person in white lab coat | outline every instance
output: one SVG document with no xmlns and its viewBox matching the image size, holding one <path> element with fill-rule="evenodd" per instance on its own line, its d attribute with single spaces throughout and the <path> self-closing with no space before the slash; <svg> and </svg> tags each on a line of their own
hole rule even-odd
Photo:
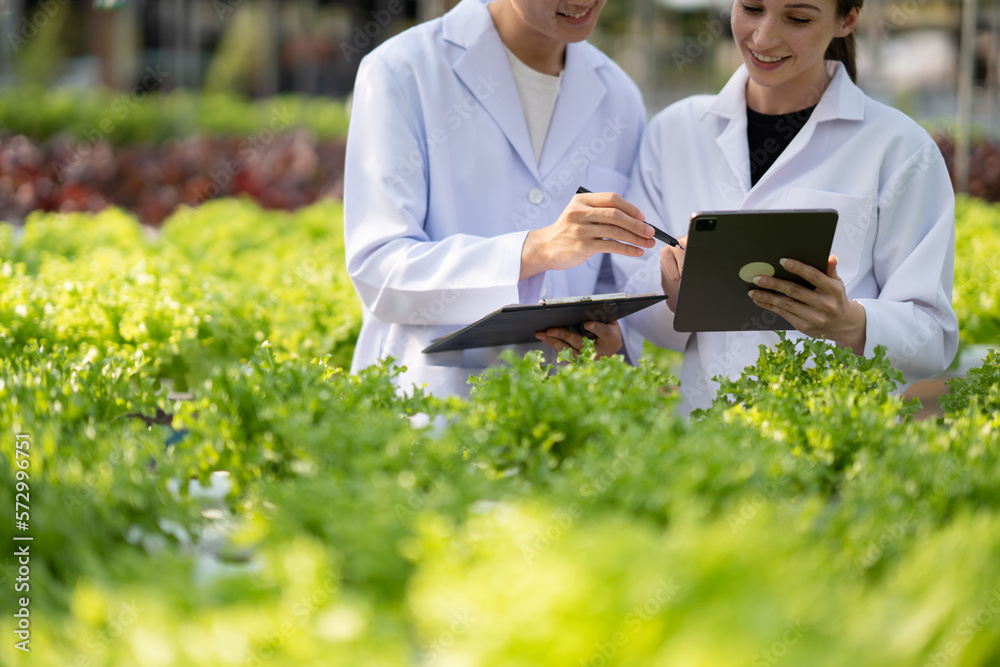
<svg viewBox="0 0 1000 667">
<path fill-rule="evenodd" d="M 686 234 L 691 213 L 702 210 L 833 208 L 840 215 L 826 274 L 793 260 L 784 267 L 815 285 L 815 292 L 773 277 L 760 276 L 756 285 L 776 293 L 750 288 L 747 295 L 762 308 L 786 318 L 803 335 L 826 338 L 868 356 L 881 344 L 909 382 L 945 370 L 957 352 L 958 326 L 951 302 L 954 267 L 954 193 L 944 160 L 930 135 L 902 113 L 868 98 L 854 83 L 853 34 L 862 0 L 809 0 L 792 4 L 782 0 L 735 0 L 731 19 L 734 36 L 744 63 L 717 96 L 695 96 L 671 105 L 650 120 L 625 197 L 645 213 L 647 221 L 680 238 Z M 656 344 L 686 352 L 681 373 L 682 411 L 709 406 L 716 394 L 715 375 L 734 378 L 757 359 L 759 346 L 777 343 L 775 332 L 680 333 L 672 329 L 673 299 L 630 317 L 630 322 Z M 642 260 L 622 259 L 634 285 L 654 286 L 658 279 L 666 294 L 675 297 L 681 280 L 684 251 L 666 246 L 661 252 L 659 272 Z"/>
<path fill-rule="evenodd" d="M 535 303 L 541 298 L 615 291 L 615 277 L 605 252 L 636 256 L 654 245 L 652 228 L 642 222 L 642 214 L 622 198 L 647 117 L 639 89 L 612 60 L 584 41 L 593 31 L 604 0 L 464 0 L 448 13 L 387 40 L 362 60 L 356 82 L 347 143 L 344 208 L 347 268 L 363 305 L 363 322 L 352 365 L 352 373 L 388 356 L 407 369 L 400 377 L 400 388 L 421 384 L 436 395 L 465 394 L 470 376 L 497 362 L 500 348 L 422 354 L 432 339 L 466 325 L 509 303 Z M 603 355 L 618 352 L 623 345 L 619 328 L 594 323 Z M 513 346 L 519 354 L 531 349 L 551 350 L 540 343 Z M 574 195 L 580 185 L 597 194 Z"/>
</svg>

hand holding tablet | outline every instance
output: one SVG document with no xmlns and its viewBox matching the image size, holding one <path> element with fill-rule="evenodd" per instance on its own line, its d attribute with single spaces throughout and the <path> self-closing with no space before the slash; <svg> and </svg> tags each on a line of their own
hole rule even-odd
<svg viewBox="0 0 1000 667">
<path fill-rule="evenodd" d="M 838 216 L 836 211 L 828 209 L 808 210 L 734 211 L 695 213 L 691 218 L 683 266 L 683 279 L 679 282 L 674 323 L 676 331 L 740 331 L 797 329 L 795 325 L 769 308 L 762 307 L 747 295 L 751 290 L 767 291 L 766 284 L 757 285 L 753 281 L 756 276 L 772 277 L 813 290 L 813 283 L 782 266 L 781 259 L 790 258 L 825 274 Z"/>
</svg>

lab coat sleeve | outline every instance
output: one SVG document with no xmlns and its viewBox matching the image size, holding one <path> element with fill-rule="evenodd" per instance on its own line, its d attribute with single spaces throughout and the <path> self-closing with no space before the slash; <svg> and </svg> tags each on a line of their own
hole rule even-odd
<svg viewBox="0 0 1000 667">
<path fill-rule="evenodd" d="M 440 239 L 431 239 L 425 231 L 429 183 L 426 129 L 418 96 L 435 94 L 421 89 L 428 82 L 409 79 L 403 84 L 377 55 L 362 60 L 355 86 L 345 163 L 345 240 L 347 269 L 360 297 L 368 309 L 381 321 L 408 324 L 464 325 L 504 305 L 518 302 L 521 251 L 528 231 L 521 231 L 488 238 L 469 233 L 456 233 Z M 427 313 L 433 313 L 433 322 L 428 321 Z"/>
<path fill-rule="evenodd" d="M 663 145 L 662 130 L 665 123 L 659 122 L 663 116 L 658 116 L 648 127 L 641 143 L 636 160 L 631 171 L 629 185 L 625 198 L 643 213 L 647 222 L 664 230 L 668 229 L 667 213 L 663 196 L 662 180 L 665 176 L 661 169 L 664 162 L 661 154 Z M 637 258 L 614 255 L 613 260 L 617 280 L 623 291 L 631 294 L 652 293 L 663 293 L 661 281 L 660 256 L 661 244 L 646 250 L 642 257 Z M 624 319 L 630 329 L 660 347 L 681 351 L 686 348 L 691 333 L 674 331 L 673 313 L 664 302 L 642 310 Z"/>
<path fill-rule="evenodd" d="M 865 308 L 867 318 L 865 355 L 871 355 L 877 345 L 885 345 L 894 366 L 902 371 L 907 383 L 943 371 L 953 360 L 958 348 L 958 321 L 951 304 L 954 272 L 955 219 L 953 189 L 943 158 L 933 141 L 929 140 L 889 178 L 879 193 L 877 233 L 873 253 L 875 276 L 880 289 L 878 298 L 861 298 L 856 300 Z"/>
</svg>

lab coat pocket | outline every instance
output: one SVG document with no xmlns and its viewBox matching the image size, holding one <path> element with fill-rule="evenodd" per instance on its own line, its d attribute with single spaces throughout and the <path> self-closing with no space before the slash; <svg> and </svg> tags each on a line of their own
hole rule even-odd
<svg viewBox="0 0 1000 667">
<path fill-rule="evenodd" d="M 628 176 L 613 169 L 594 164 L 590 164 L 587 168 L 586 181 L 584 187 L 593 192 L 613 192 L 623 196 L 628 186 Z"/>
<path fill-rule="evenodd" d="M 873 216 L 875 201 L 873 197 L 857 196 L 808 188 L 794 187 L 786 189 L 782 204 L 784 208 L 797 209 L 835 209 L 838 213 L 838 220 L 831 250 L 831 254 L 838 257 L 837 273 L 848 288 L 857 276 L 862 258 L 866 248 L 870 247 L 869 237 L 874 233 Z"/>
</svg>

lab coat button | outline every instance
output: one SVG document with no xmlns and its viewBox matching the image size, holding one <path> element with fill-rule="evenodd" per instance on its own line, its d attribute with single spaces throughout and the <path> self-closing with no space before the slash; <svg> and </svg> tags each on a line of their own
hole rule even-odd
<svg viewBox="0 0 1000 667">
<path fill-rule="evenodd" d="M 544 194 L 541 190 L 536 188 L 531 190 L 528 195 L 529 202 L 536 205 L 541 204 L 544 199 Z"/>
</svg>

